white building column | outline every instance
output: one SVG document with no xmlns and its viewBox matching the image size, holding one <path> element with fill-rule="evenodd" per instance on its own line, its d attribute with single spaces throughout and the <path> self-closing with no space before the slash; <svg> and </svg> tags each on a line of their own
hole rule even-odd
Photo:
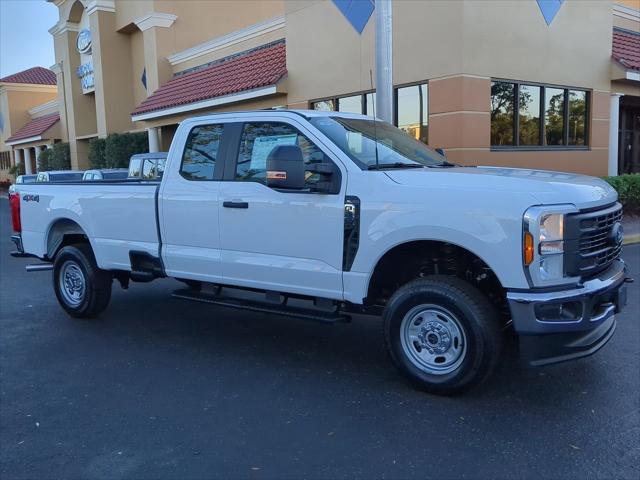
<svg viewBox="0 0 640 480">
<path fill-rule="evenodd" d="M 14 163 L 15 165 L 19 165 L 22 162 L 21 149 L 13 149 L 14 157 Z"/>
<path fill-rule="evenodd" d="M 39 155 L 40 157 L 41 148 L 40 146 L 36 146 L 34 147 L 35 151 L 35 160 L 36 174 L 39 170 L 38 163 Z"/>
<path fill-rule="evenodd" d="M 623 95 L 619 93 L 611 93 L 610 100 L 610 113 L 609 136 L 608 176 L 618 176 L 619 125 L 619 109 L 620 99 Z"/>
<path fill-rule="evenodd" d="M 31 159 L 31 155 L 30 148 L 24 148 L 23 150 L 24 156 L 25 170 L 25 174 L 29 175 L 33 173 L 32 170 Z"/>
<path fill-rule="evenodd" d="M 151 153 L 160 152 L 159 127 L 152 127 L 147 129 L 148 133 L 149 151 Z"/>
</svg>

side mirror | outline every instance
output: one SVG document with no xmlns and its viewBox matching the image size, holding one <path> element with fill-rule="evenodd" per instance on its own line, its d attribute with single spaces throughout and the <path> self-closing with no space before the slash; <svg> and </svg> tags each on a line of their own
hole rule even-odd
<svg viewBox="0 0 640 480">
<path fill-rule="evenodd" d="M 266 163 L 266 183 L 268 187 L 279 189 L 291 189 L 300 190 L 305 187 L 305 168 L 302 151 L 298 145 L 278 145 L 272 149 L 267 158 Z"/>
<path fill-rule="evenodd" d="M 444 157 L 445 159 L 447 158 L 446 155 L 445 150 L 442 148 L 436 148 L 435 151 L 437 153 Z"/>
</svg>

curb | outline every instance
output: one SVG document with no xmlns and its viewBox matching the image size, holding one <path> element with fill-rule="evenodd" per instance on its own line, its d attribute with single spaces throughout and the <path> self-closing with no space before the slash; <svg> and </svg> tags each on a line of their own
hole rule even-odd
<svg viewBox="0 0 640 480">
<path fill-rule="evenodd" d="M 623 244 L 624 245 L 631 245 L 640 243 L 640 233 L 636 234 L 629 235 L 624 237 Z"/>
</svg>

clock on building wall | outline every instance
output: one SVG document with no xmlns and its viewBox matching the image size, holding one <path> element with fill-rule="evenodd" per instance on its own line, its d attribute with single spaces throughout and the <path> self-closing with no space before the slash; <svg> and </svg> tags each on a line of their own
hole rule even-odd
<svg viewBox="0 0 640 480">
<path fill-rule="evenodd" d="M 92 40 L 91 33 L 89 29 L 82 29 L 78 34 L 76 41 L 76 47 L 78 52 L 82 54 L 91 55 Z"/>
</svg>

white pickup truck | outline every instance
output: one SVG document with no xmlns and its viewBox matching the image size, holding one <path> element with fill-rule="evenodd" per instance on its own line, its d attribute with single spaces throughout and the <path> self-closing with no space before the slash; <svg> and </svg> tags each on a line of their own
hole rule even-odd
<svg viewBox="0 0 640 480">
<path fill-rule="evenodd" d="M 71 316 L 90 319 L 108 307 L 114 278 L 126 289 L 130 282 L 173 276 L 186 284 L 174 297 L 331 322 L 346 321 L 352 313 L 383 316 L 384 338 L 391 357 L 401 372 L 426 391 L 449 394 L 461 391 L 485 379 L 499 360 L 504 331 L 513 329 L 519 338 L 521 355 L 533 366 L 587 356 L 602 347 L 615 331 L 615 315 L 626 303 L 626 267 L 620 256 L 622 241 L 621 208 L 615 191 L 602 180 L 573 174 L 519 169 L 458 167 L 391 125 L 364 116 L 334 112 L 272 110 L 209 115 L 183 121 L 176 132 L 161 182 L 134 181 L 19 184 L 10 200 L 18 256 L 35 256 L 46 262 L 26 267 L 30 270 L 53 269 L 53 287 L 60 304 Z"/>
</svg>

